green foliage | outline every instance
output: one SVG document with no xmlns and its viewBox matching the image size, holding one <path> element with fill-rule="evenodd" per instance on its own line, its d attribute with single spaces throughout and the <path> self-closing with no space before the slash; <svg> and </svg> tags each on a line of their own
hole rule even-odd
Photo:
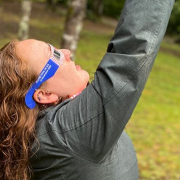
<svg viewBox="0 0 180 180">
<path fill-rule="evenodd" d="M 104 0 L 104 15 L 111 16 L 109 17 L 119 18 L 120 12 L 122 10 L 125 0 L 120 0 L 122 1 L 118 0 Z"/>
<path fill-rule="evenodd" d="M 116 0 L 105 0 L 103 1 L 104 5 L 103 3 L 104 8 L 103 11 L 103 15 L 110 16 L 108 17 L 118 18 L 120 14 L 121 9 L 122 10 L 125 0 L 120 0 L 122 1 Z M 91 16 L 93 16 L 92 13 L 93 15 L 93 11 L 92 4 L 93 0 L 88 0 L 87 6 L 88 10 L 89 11 Z"/>
<path fill-rule="evenodd" d="M 67 4 L 69 0 L 57 0 L 59 4 L 67 5 Z"/>
<path fill-rule="evenodd" d="M 171 34 L 175 34 L 176 35 L 180 34 L 180 0 L 176 0 L 175 4 L 173 8 L 169 23 L 167 30 L 167 33 Z"/>
</svg>

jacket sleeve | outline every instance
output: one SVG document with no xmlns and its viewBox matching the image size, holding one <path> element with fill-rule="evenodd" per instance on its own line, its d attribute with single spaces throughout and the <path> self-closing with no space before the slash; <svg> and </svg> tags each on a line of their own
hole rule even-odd
<svg viewBox="0 0 180 180">
<path fill-rule="evenodd" d="M 127 0 L 125 4 L 118 24 L 114 35 L 108 45 L 107 52 L 104 56 L 95 73 L 94 80 L 79 96 L 57 111 L 54 120 L 55 133 L 58 140 L 67 150 L 79 156 L 84 159 L 98 163 L 102 162 L 119 138 L 125 127 L 140 97 L 154 62 L 168 23 L 169 17 L 175 0 Z"/>
</svg>

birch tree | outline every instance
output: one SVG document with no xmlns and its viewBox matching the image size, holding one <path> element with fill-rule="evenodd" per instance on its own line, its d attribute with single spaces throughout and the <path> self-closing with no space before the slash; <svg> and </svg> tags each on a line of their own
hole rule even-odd
<svg viewBox="0 0 180 180">
<path fill-rule="evenodd" d="M 19 24 L 18 38 L 21 40 L 28 39 L 29 35 L 29 22 L 31 11 L 32 4 L 32 0 L 22 0 L 22 15 L 21 20 Z"/>
<path fill-rule="evenodd" d="M 85 16 L 86 7 L 87 3 L 87 0 L 70 0 L 68 3 L 68 9 L 66 17 L 64 32 L 62 38 L 61 44 L 61 48 L 68 49 L 70 50 L 72 54 L 72 58 L 74 59 L 75 55 L 75 51 L 76 51 L 79 38 L 79 35 L 83 25 L 83 19 Z"/>
</svg>

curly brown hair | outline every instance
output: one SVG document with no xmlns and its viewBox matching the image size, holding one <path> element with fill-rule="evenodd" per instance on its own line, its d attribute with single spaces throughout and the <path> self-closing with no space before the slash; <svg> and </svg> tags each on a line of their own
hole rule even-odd
<svg viewBox="0 0 180 180">
<path fill-rule="evenodd" d="M 2 48 L 0 50 L 0 173 L 0 180 L 26 180 L 30 179 L 31 172 L 29 164 L 30 152 L 32 143 L 35 138 L 35 123 L 39 109 L 38 107 L 32 109 L 28 109 L 25 104 L 24 98 L 27 91 L 35 80 L 37 78 L 35 74 L 28 65 L 28 61 L 22 60 L 16 55 L 15 48 L 16 40 L 7 44 Z"/>
</svg>

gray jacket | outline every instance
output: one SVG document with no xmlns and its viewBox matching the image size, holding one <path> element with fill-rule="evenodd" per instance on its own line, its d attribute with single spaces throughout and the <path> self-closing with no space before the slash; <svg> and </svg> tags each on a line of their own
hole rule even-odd
<svg viewBox="0 0 180 180">
<path fill-rule="evenodd" d="M 160 44 L 165 32 L 174 1 L 175 0 L 127 0 L 126 2 L 114 35 L 109 43 L 107 51 L 97 69 L 92 82 L 79 96 L 72 100 L 67 100 L 55 107 L 50 107 L 40 113 L 37 122 L 37 135 L 39 146 L 35 141 L 32 151 L 33 155 L 30 162 L 34 172 L 34 177 L 31 179 L 40 180 L 138 180 L 138 175 L 137 160 L 133 146 L 130 139 L 124 131 L 125 126 L 130 118 L 133 111 L 140 97 L 157 54 Z M 39 148 L 37 152 L 37 145 Z"/>
</svg>

